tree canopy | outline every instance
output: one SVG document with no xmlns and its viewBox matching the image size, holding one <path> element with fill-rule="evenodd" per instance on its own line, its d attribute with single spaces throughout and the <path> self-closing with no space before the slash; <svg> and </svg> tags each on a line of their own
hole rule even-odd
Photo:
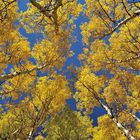
<svg viewBox="0 0 140 140">
<path fill-rule="evenodd" d="M 140 2 L 121 0 L 85 0 L 84 2 L 79 0 L 31 0 L 27 1 L 27 5 L 23 0 L 0 0 L 0 101 L 3 101 L 0 104 L 0 139 L 13 140 L 30 140 L 34 139 L 39 140 L 113 140 L 140 140 L 140 47 Z M 70 64 L 67 68 L 65 68 L 67 61 L 70 57 L 75 61 L 74 57 L 75 53 L 71 48 L 81 33 L 83 48 L 82 53 L 77 56 L 80 62 L 80 66 Z M 93 126 L 94 118 L 89 115 L 94 112 L 94 107 L 98 107 L 103 109 L 107 112 L 98 118 L 98 126 Z M 24 36 L 20 30 L 22 27 L 29 36 L 37 34 L 41 36 L 32 46 L 28 38 Z M 75 99 L 77 109 L 74 111 L 68 107 L 66 101 L 71 98 Z M 27 6 L 27 10 L 20 10 L 19 2 L 23 2 L 23 6 Z M 80 27 L 79 35 L 73 33 Z M 79 24 L 78 20 L 81 20 L 81 24 Z M 76 42 L 77 48 L 80 47 Z"/>
</svg>

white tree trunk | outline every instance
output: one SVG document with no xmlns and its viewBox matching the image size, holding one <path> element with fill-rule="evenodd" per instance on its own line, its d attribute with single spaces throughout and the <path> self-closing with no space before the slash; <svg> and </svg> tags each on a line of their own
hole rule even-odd
<svg viewBox="0 0 140 140">
<path fill-rule="evenodd" d="M 119 122 L 118 122 L 116 118 L 112 118 L 113 122 L 116 124 L 119 129 L 121 129 L 129 140 L 138 140 L 128 131 L 130 130 L 128 130 Z M 112 117 L 112 114 L 110 109 L 105 105 L 101 102 L 100 102 L 105 110 L 106 110 L 108 115 L 111 117 Z"/>
</svg>

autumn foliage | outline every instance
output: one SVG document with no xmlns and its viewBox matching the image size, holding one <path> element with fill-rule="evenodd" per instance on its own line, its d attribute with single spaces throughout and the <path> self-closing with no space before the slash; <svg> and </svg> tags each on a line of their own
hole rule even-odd
<svg viewBox="0 0 140 140">
<path fill-rule="evenodd" d="M 20 1 L 26 5 L 22 0 L 0 0 L 0 140 L 30 140 L 34 139 L 39 140 L 125 140 L 140 140 L 140 120 L 139 116 L 140 106 L 140 19 L 140 2 L 136 2 L 130 3 L 126 0 L 85 0 L 85 2 L 78 0 L 30 0 L 27 2 L 27 10 L 21 12 Z M 81 66 L 71 65 L 65 68 L 68 58 L 73 57 L 75 52 L 71 50 L 71 46 L 77 41 L 74 32 L 80 26 L 80 34 L 82 35 L 83 51 L 78 56 Z M 98 125 L 94 126 L 94 117 L 90 119 L 90 114 L 94 112 L 94 107 L 102 108 L 106 113 L 98 118 Z M 22 33 L 19 29 L 25 29 L 27 36 L 38 34 L 42 37 L 37 39 L 34 45 Z M 75 98 L 77 110 L 74 111 L 68 107 L 66 101 L 72 98 Z M 87 20 L 81 21 L 81 24 L 77 24 L 78 18 Z"/>
</svg>

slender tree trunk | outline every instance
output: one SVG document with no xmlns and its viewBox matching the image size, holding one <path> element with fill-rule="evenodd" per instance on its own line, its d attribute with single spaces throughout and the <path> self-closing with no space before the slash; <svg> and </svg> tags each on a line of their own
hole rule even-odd
<svg viewBox="0 0 140 140">
<path fill-rule="evenodd" d="M 125 135 L 129 140 L 137 140 L 131 133 L 130 131 L 121 124 L 121 122 L 120 122 L 116 119 L 112 113 L 111 109 L 106 105 L 102 102 L 102 101 L 98 96 L 95 90 L 91 87 L 86 85 L 82 82 L 78 80 L 87 90 L 88 88 L 88 90 L 93 96 L 98 103 L 106 110 L 107 114 L 112 120 L 116 125 Z"/>
<path fill-rule="evenodd" d="M 105 105 L 101 102 L 100 102 L 102 106 L 106 111 L 108 115 L 112 118 L 113 122 L 116 124 L 119 129 L 121 129 L 129 140 L 136 140 L 136 138 L 130 133 L 128 129 L 127 129 L 114 117 L 112 117 L 112 114 L 110 109 Z"/>
</svg>

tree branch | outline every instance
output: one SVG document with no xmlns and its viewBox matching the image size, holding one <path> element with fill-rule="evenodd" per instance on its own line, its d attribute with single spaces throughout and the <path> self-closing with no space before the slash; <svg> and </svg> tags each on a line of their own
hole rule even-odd
<svg viewBox="0 0 140 140">
<path fill-rule="evenodd" d="M 34 0 L 30 0 L 31 4 L 38 9 L 39 9 L 41 13 L 48 17 L 52 16 L 48 13 L 50 12 L 47 12 L 45 7 L 42 6 Z"/>
<path fill-rule="evenodd" d="M 113 62 L 109 62 L 106 64 L 111 64 L 120 63 L 124 63 L 128 62 L 139 59 L 140 57 L 139 53 L 137 56 L 128 58 L 123 60 L 118 60 Z"/>
<path fill-rule="evenodd" d="M 101 39 L 112 34 L 122 26 L 128 22 L 139 16 L 140 16 L 140 10 L 138 10 L 134 12 L 134 14 L 120 22 L 117 26 L 113 28 L 111 32 L 107 33 L 102 36 L 95 37 L 95 39 Z"/>
<path fill-rule="evenodd" d="M 93 95 L 98 103 L 106 110 L 107 114 L 113 121 L 120 130 L 122 130 L 122 131 L 129 140 L 136 140 L 136 138 L 132 135 L 130 131 L 123 126 L 118 120 L 119 119 L 116 119 L 114 115 L 112 113 L 111 108 L 110 110 L 109 106 L 102 102 L 102 101 L 98 96 L 95 90 L 92 88 L 86 85 L 81 81 L 80 81 L 76 78 L 89 92 Z"/>
</svg>

